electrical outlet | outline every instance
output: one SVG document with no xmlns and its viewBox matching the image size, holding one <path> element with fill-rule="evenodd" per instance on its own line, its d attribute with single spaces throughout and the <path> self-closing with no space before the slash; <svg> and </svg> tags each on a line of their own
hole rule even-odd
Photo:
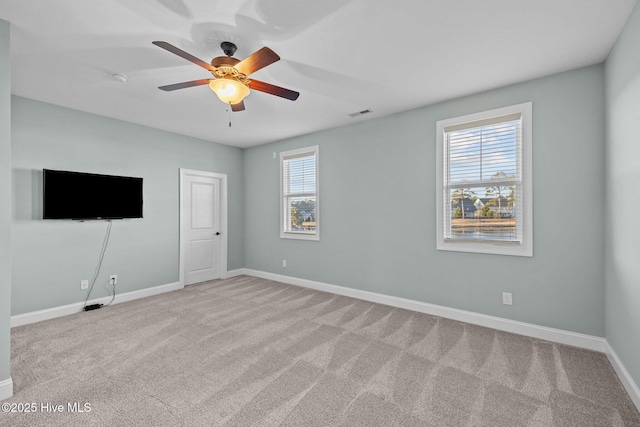
<svg viewBox="0 0 640 427">
<path fill-rule="evenodd" d="M 84 290 L 88 289 L 88 280 L 81 280 L 81 288 L 79 289 Z"/>
<path fill-rule="evenodd" d="M 287 267 L 287 260 L 285 259 L 283 259 L 282 263 L 282 267 L 285 268 Z"/>
<path fill-rule="evenodd" d="M 117 275 L 111 275 L 109 280 L 109 284 L 113 284 L 113 285 L 117 284 Z"/>
<path fill-rule="evenodd" d="M 277 158 L 276 157 L 276 152 L 273 152 L 273 159 Z"/>
<path fill-rule="evenodd" d="M 511 305 L 513 304 L 512 297 L 512 293 L 504 292 L 503 292 L 502 296 L 504 305 Z"/>
</svg>

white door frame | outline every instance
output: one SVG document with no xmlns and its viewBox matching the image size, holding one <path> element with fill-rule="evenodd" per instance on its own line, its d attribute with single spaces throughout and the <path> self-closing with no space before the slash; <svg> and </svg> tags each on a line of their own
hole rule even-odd
<svg viewBox="0 0 640 427">
<path fill-rule="evenodd" d="M 220 278 L 227 278 L 227 180 L 227 175 L 225 174 L 203 171 L 180 168 L 180 188 L 179 192 L 180 212 L 180 233 L 179 240 L 180 244 L 179 253 L 179 278 L 180 286 L 184 288 L 186 281 L 186 258 L 185 260 L 186 249 L 184 215 L 184 199 L 183 188 L 185 175 L 199 176 L 220 179 L 220 234 L 221 232 L 219 264 Z"/>
</svg>

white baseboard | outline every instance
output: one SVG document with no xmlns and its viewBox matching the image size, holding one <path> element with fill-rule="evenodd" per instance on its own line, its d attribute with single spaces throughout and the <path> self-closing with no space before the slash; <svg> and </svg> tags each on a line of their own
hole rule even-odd
<svg viewBox="0 0 640 427">
<path fill-rule="evenodd" d="M 0 401 L 10 398 L 13 394 L 13 382 L 11 377 L 8 378 L 8 379 L 0 381 Z"/>
<path fill-rule="evenodd" d="M 11 328 L 16 327 L 46 320 L 77 313 L 81 312 L 84 306 L 84 302 L 75 303 L 51 308 L 22 314 L 11 316 Z M 117 294 L 113 302 L 115 304 L 138 299 L 172 291 L 185 287 L 178 282 L 167 284 L 143 289 L 119 294 Z M 104 304 L 108 304 L 111 300 L 111 296 L 88 300 L 87 305 L 99 303 Z"/>
<path fill-rule="evenodd" d="M 224 278 L 229 278 L 236 277 L 242 275 L 247 275 L 246 270 L 247 269 L 242 268 L 234 270 L 228 271 L 227 271 Z"/>
<path fill-rule="evenodd" d="M 622 363 L 613 349 L 604 338 L 563 330 L 498 317 L 402 298 L 361 290 L 256 270 L 248 269 L 234 270 L 234 276 L 245 275 L 266 279 L 345 296 L 433 315 L 508 332 L 605 353 L 635 405 L 640 412 L 640 389 Z"/>
<path fill-rule="evenodd" d="M 606 353 L 609 360 L 630 397 L 640 412 L 640 389 L 631 376 L 621 361 L 612 347 L 607 343 Z"/>
<path fill-rule="evenodd" d="M 415 311 L 495 329 L 569 345 L 606 353 L 606 342 L 604 338 L 557 329 L 483 314 L 397 297 L 361 290 L 266 272 L 248 269 L 244 269 L 244 274 L 251 276 L 267 279 L 364 300 Z"/>
</svg>

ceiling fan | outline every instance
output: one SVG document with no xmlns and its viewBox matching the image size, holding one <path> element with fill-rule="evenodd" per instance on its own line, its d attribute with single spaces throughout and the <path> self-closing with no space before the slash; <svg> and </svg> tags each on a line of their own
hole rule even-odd
<svg viewBox="0 0 640 427">
<path fill-rule="evenodd" d="M 164 41 L 154 41 L 153 44 L 179 56 L 211 72 L 213 78 L 196 80 L 163 86 L 158 88 L 165 91 L 170 91 L 208 84 L 222 102 L 229 104 L 234 112 L 245 110 L 243 99 L 249 94 L 251 89 L 277 96 L 294 101 L 298 98 L 299 93 L 288 89 L 260 81 L 248 78 L 249 75 L 281 59 L 275 52 L 268 47 L 264 47 L 253 53 L 242 61 L 232 57 L 237 48 L 234 43 L 226 41 L 221 43 L 221 47 L 226 56 L 213 57 L 210 64 Z"/>
</svg>

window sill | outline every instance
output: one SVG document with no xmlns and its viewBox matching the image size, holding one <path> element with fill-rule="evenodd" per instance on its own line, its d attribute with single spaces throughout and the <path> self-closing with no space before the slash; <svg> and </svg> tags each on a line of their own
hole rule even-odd
<svg viewBox="0 0 640 427">
<path fill-rule="evenodd" d="M 533 250 L 532 245 L 520 242 L 509 242 L 489 241 L 475 242 L 468 240 L 460 240 L 449 239 L 445 240 L 440 240 L 437 245 L 437 250 L 461 252 L 478 253 L 514 256 L 533 257 Z"/>
<path fill-rule="evenodd" d="M 319 235 L 316 233 L 312 234 L 308 233 L 286 232 L 281 232 L 280 238 L 284 239 L 303 240 L 319 241 Z"/>
</svg>

